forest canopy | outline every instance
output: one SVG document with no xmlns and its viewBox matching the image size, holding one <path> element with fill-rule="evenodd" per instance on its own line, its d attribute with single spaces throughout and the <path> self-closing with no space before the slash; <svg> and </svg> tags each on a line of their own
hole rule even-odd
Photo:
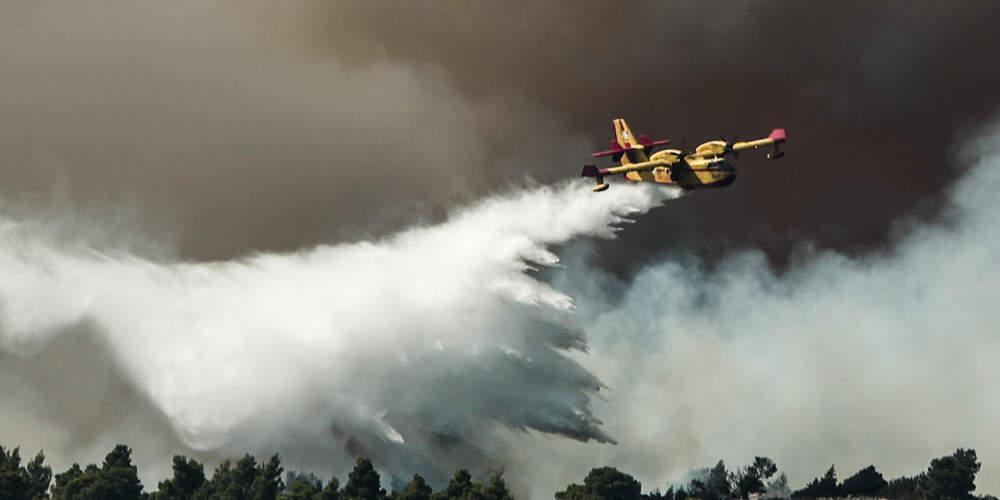
<svg viewBox="0 0 1000 500">
<path fill-rule="evenodd" d="M 26 462 L 22 460 L 19 448 L 7 449 L 0 445 L 0 500 L 179 500 L 513 500 L 513 495 L 501 470 L 474 475 L 465 469 L 458 470 L 451 479 L 435 488 L 417 473 L 388 492 L 375 465 L 368 458 L 359 458 L 342 485 L 337 476 L 324 480 L 311 473 L 285 470 L 277 454 L 261 460 L 248 454 L 236 461 L 225 460 L 208 476 L 202 463 L 184 456 L 173 456 L 173 474 L 152 488 L 142 484 L 129 447 L 117 444 L 106 456 L 102 464 L 73 465 L 67 470 L 53 475 L 42 451 Z M 643 486 L 636 478 L 613 467 L 600 467 L 591 470 L 580 484 L 574 483 L 555 493 L 555 500 L 709 500 L 767 498 L 997 499 L 990 495 L 975 496 L 975 479 L 981 465 L 974 450 L 958 448 L 953 454 L 933 459 L 926 470 L 914 476 L 887 479 L 871 464 L 840 481 L 833 466 L 798 490 L 790 489 L 787 476 L 779 472 L 777 464 L 767 457 L 756 457 L 751 464 L 729 470 L 721 459 L 713 467 L 697 471 L 687 484 L 670 485 L 643 493 Z"/>
</svg>

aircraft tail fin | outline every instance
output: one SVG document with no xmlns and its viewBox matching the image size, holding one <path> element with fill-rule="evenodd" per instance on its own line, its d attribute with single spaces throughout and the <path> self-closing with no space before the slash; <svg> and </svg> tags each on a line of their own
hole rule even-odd
<svg viewBox="0 0 1000 500">
<path fill-rule="evenodd" d="M 669 144 L 670 140 L 652 140 L 644 134 L 636 138 L 625 120 L 621 118 L 617 118 L 612 121 L 615 129 L 614 137 L 610 142 L 611 149 L 592 153 L 592 157 L 597 158 L 608 156 L 612 157 L 613 161 L 618 162 L 623 165 L 647 161 L 649 153 L 655 148 Z"/>
<path fill-rule="evenodd" d="M 617 144 L 624 150 L 628 150 L 642 147 L 638 142 L 624 118 L 614 118 L 615 137 Z"/>
<path fill-rule="evenodd" d="M 645 142 L 649 142 L 648 138 L 644 136 L 641 138 L 635 136 L 626 122 L 624 118 L 616 118 L 613 122 L 615 130 L 615 141 L 620 149 L 623 153 L 619 159 L 621 165 L 626 165 L 631 163 L 647 161 L 646 146 Z"/>
</svg>

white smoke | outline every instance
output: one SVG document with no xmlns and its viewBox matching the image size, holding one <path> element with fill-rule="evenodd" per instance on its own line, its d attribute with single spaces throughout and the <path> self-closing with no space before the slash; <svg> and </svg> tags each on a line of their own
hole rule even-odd
<svg viewBox="0 0 1000 500">
<path fill-rule="evenodd" d="M 611 464 L 637 475 L 647 490 L 683 479 L 689 470 L 724 460 L 730 467 L 750 463 L 755 455 L 769 456 L 788 472 L 793 486 L 800 487 L 835 463 L 841 479 L 872 463 L 889 478 L 920 473 L 932 458 L 952 453 L 957 447 L 975 448 L 983 464 L 977 491 L 995 493 L 1000 489 L 1000 437 L 995 430 L 1000 413 L 1000 322 L 997 318 L 1000 287 L 1000 131 L 996 127 L 968 146 L 961 157 L 970 167 L 949 191 L 947 208 L 938 222 L 902 225 L 905 235 L 882 253 L 853 258 L 829 252 L 802 251 L 791 271 L 777 275 L 758 251 L 736 254 L 711 271 L 673 258 L 647 267 L 627 284 L 602 275 L 569 258 L 566 271 L 551 281 L 558 289 L 571 290 L 592 349 L 582 364 L 611 388 L 594 408 L 619 446 L 596 446 L 512 436 L 508 445 L 519 456 L 545 457 L 534 461 L 511 460 L 510 476 L 532 475 L 532 498 L 540 498 L 584 476 L 591 467 Z"/>
<path fill-rule="evenodd" d="M 491 198 L 458 213 L 441 225 L 409 230 L 384 241 L 321 247 L 293 254 L 262 254 L 227 263 L 163 263 L 123 252 L 104 251 L 50 237 L 43 223 L 0 218 L 0 347 L 28 357 L 56 338 L 86 329 L 103 341 L 138 392 L 162 412 L 187 446 L 231 453 L 280 451 L 292 463 L 322 469 L 351 462 L 351 454 L 368 454 L 390 472 L 446 473 L 458 465 L 474 464 L 490 445 L 489 435 L 498 426 L 557 434 L 581 440 L 611 441 L 590 409 L 590 401 L 602 386 L 597 379 L 563 354 L 586 346 L 570 315 L 571 298 L 527 274 L 530 265 L 553 266 L 559 259 L 546 248 L 580 236 L 610 237 L 627 215 L 647 211 L 675 191 L 623 185 L 602 196 L 593 196 L 587 187 L 574 182 L 557 188 L 540 187 Z"/>
</svg>

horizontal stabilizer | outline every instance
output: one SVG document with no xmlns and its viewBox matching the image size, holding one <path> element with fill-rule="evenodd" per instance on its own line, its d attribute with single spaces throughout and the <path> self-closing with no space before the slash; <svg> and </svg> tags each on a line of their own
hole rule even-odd
<svg viewBox="0 0 1000 500">
<path fill-rule="evenodd" d="M 629 148 L 625 149 L 614 140 L 609 141 L 612 149 L 591 153 L 593 158 L 597 158 L 611 156 L 615 156 L 614 160 L 618 161 L 621 156 L 628 150 L 644 150 L 647 154 L 655 147 L 668 145 L 672 142 L 668 139 L 652 140 L 645 135 L 641 135 L 638 139 L 638 144 L 630 144 Z"/>
<path fill-rule="evenodd" d="M 592 158 L 597 158 L 616 155 L 620 155 L 625 151 L 620 148 L 608 150 L 592 153 Z"/>
<path fill-rule="evenodd" d="M 639 143 L 646 148 L 667 145 L 671 143 L 670 139 L 651 140 L 644 134 L 639 136 Z"/>
</svg>

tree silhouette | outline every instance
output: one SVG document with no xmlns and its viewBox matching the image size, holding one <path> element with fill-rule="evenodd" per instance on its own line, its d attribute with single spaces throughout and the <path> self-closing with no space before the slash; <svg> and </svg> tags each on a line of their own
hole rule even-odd
<svg viewBox="0 0 1000 500">
<path fill-rule="evenodd" d="M 556 493 L 555 498 L 559 500 L 596 500 L 600 499 L 615 500 L 639 500 L 641 493 L 641 485 L 635 478 L 612 467 L 593 468 L 584 480 L 584 485 L 572 484 L 568 486 L 566 490 Z"/>
<path fill-rule="evenodd" d="M 152 500 L 187 500 L 192 499 L 199 488 L 204 484 L 206 479 L 203 465 L 194 460 L 177 454 L 173 459 L 173 474 L 172 478 L 162 481 L 158 485 L 158 491 L 151 495 Z"/>
<path fill-rule="evenodd" d="M 320 500 L 339 500 L 341 499 L 339 479 L 335 476 L 330 479 L 320 494 Z"/>
<path fill-rule="evenodd" d="M 411 480 L 396 497 L 397 500 L 430 500 L 432 493 L 432 489 L 428 486 L 423 477 L 416 473 Z"/>
<path fill-rule="evenodd" d="M 51 468 L 44 464 L 45 456 L 41 451 L 25 466 L 21 466 L 21 459 L 18 447 L 8 452 L 0 445 L 0 498 L 15 500 L 48 499 L 48 491 L 52 476 Z"/>
<path fill-rule="evenodd" d="M 835 467 L 831 465 L 830 469 L 826 472 L 822 478 L 815 479 L 804 488 L 793 493 L 792 498 L 814 498 L 835 497 L 840 496 L 840 492 L 837 481 Z"/>
<path fill-rule="evenodd" d="M 279 497 L 282 500 L 317 500 L 321 498 L 322 486 L 322 481 L 312 474 L 302 474 L 291 471 L 286 472 L 285 489 Z"/>
<path fill-rule="evenodd" d="M 886 498 L 897 500 L 915 500 L 920 498 L 917 491 L 919 477 L 901 477 L 892 480 L 880 491 L 879 495 Z"/>
<path fill-rule="evenodd" d="M 732 491 L 729 474 L 726 469 L 724 463 L 721 459 L 708 473 L 704 479 L 698 479 L 692 480 L 688 488 L 688 494 L 704 500 L 719 500 L 727 498 L 731 495 Z"/>
<path fill-rule="evenodd" d="M 879 473 L 873 465 L 869 465 L 843 481 L 840 487 L 841 494 L 847 496 L 858 496 L 860 497 L 869 496 L 873 497 L 878 495 L 888 484 L 881 473 Z"/>
<path fill-rule="evenodd" d="M 514 500 L 502 476 L 502 472 L 498 472 L 491 475 L 481 487 L 481 494 L 478 496 L 484 500 Z"/>
<path fill-rule="evenodd" d="M 385 490 L 381 488 L 380 477 L 369 459 L 359 458 L 354 468 L 348 476 L 348 480 L 344 487 L 342 498 L 349 500 L 377 500 L 386 498 L 386 494 Z"/>
<path fill-rule="evenodd" d="M 689 495 L 685 489 L 682 486 L 677 488 L 677 489 L 674 493 L 673 499 L 670 500 L 682 500 L 686 499 L 690 496 Z"/>
<path fill-rule="evenodd" d="M 284 486 L 281 480 L 281 476 L 283 469 L 280 464 L 280 459 L 276 453 L 265 463 L 260 465 L 252 482 L 249 489 L 249 499 L 256 500 L 275 499 Z"/>
<path fill-rule="evenodd" d="M 981 466 L 974 450 L 958 448 L 953 455 L 933 459 L 927 471 L 918 481 L 918 491 L 921 495 L 929 498 L 952 499 L 962 499 L 973 498 L 972 492 L 975 488 L 975 477 Z"/>
<path fill-rule="evenodd" d="M 764 457 L 755 457 L 754 463 L 747 466 L 732 475 L 733 493 L 740 498 L 749 498 L 749 494 L 762 493 L 766 491 L 765 481 L 777 472 L 777 467 L 771 459 Z"/>
<path fill-rule="evenodd" d="M 224 460 L 207 480 L 203 465 L 193 459 L 178 455 L 173 457 L 173 476 L 159 482 L 157 491 L 145 494 L 132 458 L 132 449 L 118 444 L 105 457 L 101 465 L 90 464 L 83 468 L 75 463 L 66 471 L 53 475 L 41 451 L 28 464 L 22 464 L 19 449 L 0 448 L 0 500 L 44 500 L 50 497 L 55 500 L 389 500 L 514 500 L 502 472 L 493 473 L 482 482 L 475 482 L 468 470 L 460 469 L 439 492 L 435 492 L 418 473 L 400 490 L 387 495 L 371 460 L 358 458 L 343 489 L 335 475 L 324 485 L 314 474 L 287 472 L 287 486 L 282 480 L 283 469 L 278 454 L 261 463 L 248 453 L 236 462 Z M 787 477 L 782 473 L 776 480 L 768 480 L 778 472 L 775 463 L 766 457 L 755 457 L 753 463 L 729 473 L 721 460 L 687 486 L 641 494 L 641 484 L 634 477 L 613 467 L 593 468 L 580 484 L 571 484 L 554 496 L 559 500 L 718 500 L 747 497 L 762 493 L 764 498 L 786 498 L 788 494 Z M 834 466 L 790 496 L 797 498 L 864 497 L 878 496 L 898 500 L 942 499 L 947 500 L 998 500 L 990 495 L 974 496 L 975 479 L 982 466 L 974 450 L 959 448 L 953 454 L 933 459 L 925 472 L 915 477 L 901 477 L 888 481 L 871 464 L 838 483 Z"/>
<path fill-rule="evenodd" d="M 91 464 L 81 471 L 79 465 L 75 464 L 67 471 L 56 476 L 56 483 L 52 491 L 53 499 L 60 500 L 92 499 L 136 500 L 142 498 L 142 485 L 137 474 L 137 468 L 131 463 L 131 449 L 123 445 L 117 445 L 106 457 L 101 467 Z"/>
<path fill-rule="evenodd" d="M 456 472 L 453 478 L 449 481 L 444 490 L 438 492 L 432 495 L 432 499 L 439 500 L 464 499 L 472 496 L 475 489 L 471 479 L 470 473 L 466 469 L 461 469 Z"/>
</svg>

